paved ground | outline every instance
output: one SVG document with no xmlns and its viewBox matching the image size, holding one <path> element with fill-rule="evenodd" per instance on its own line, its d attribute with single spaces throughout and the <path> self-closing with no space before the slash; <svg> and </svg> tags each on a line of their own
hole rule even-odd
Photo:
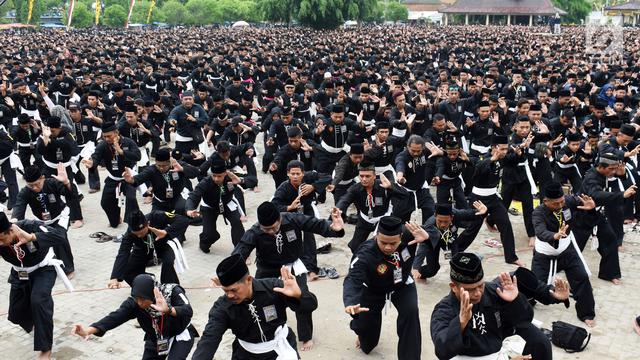
<svg viewBox="0 0 640 360">
<path fill-rule="evenodd" d="M 87 325 L 116 308 L 129 295 L 129 288 L 109 291 L 106 287 L 118 244 L 112 243 L 97 244 L 87 236 L 94 231 L 104 231 L 114 235 L 125 230 L 122 226 L 118 230 L 107 229 L 107 219 L 99 205 L 100 194 L 87 195 L 87 185 L 82 185 L 86 197 L 82 203 L 86 224 L 83 228 L 70 231 L 69 236 L 75 254 L 77 277 L 72 281 L 78 291 L 68 294 L 59 280 L 54 289 L 55 310 L 54 321 L 54 355 L 58 360 L 75 359 L 135 359 L 141 357 L 143 332 L 130 322 L 100 338 L 95 338 L 87 342 L 71 334 L 72 325 L 77 322 Z M 625 251 L 621 255 L 623 284 L 619 286 L 592 277 L 597 309 L 597 326 L 592 331 L 592 341 L 585 352 L 578 354 L 566 354 L 562 349 L 554 349 L 555 359 L 636 359 L 640 340 L 631 327 L 632 318 L 640 311 L 638 300 L 640 293 L 640 235 L 630 232 L 625 239 Z M 368 357 L 354 349 L 354 336 L 348 326 L 348 317 L 342 310 L 342 279 L 317 281 L 309 286 L 318 296 L 320 307 L 314 314 L 316 349 L 301 355 L 305 359 L 396 359 L 395 311 L 391 310 L 384 318 L 380 344 Z M 180 277 L 194 308 L 193 324 L 201 332 L 207 321 L 207 314 L 214 300 L 222 294 L 221 290 L 209 287 L 210 279 L 219 261 L 231 252 L 231 240 L 223 222 L 219 220 L 222 237 L 209 254 L 200 253 L 197 244 L 200 227 L 193 227 L 188 230 L 184 247 L 191 269 Z M 32 336 L 6 320 L 9 285 L 3 282 L 0 286 L 0 345 L 4 359 L 33 359 Z M 422 353 L 424 359 L 435 359 L 429 332 L 430 314 L 436 302 L 448 292 L 448 265 L 444 265 L 438 275 L 427 284 L 418 284 L 422 327 Z M 481 243 L 489 235 L 484 229 L 470 249 L 483 255 L 486 275 L 492 277 L 499 272 L 513 270 L 512 266 L 504 264 L 501 250 L 488 248 Z M 333 252 L 328 255 L 320 255 L 319 263 L 336 267 L 342 275 L 346 271 L 350 256 L 346 243 L 353 231 L 353 226 L 348 225 L 346 238 L 333 241 Z M 556 319 L 578 324 L 573 307 L 567 310 L 561 304 L 549 307 L 536 307 L 536 316 L 547 328 Z M 260 174 L 262 193 L 246 193 L 249 220 L 244 227 L 256 222 L 255 207 L 270 197 L 274 183 L 266 175 Z M 511 217 L 517 236 L 517 245 L 520 257 L 530 264 L 531 252 L 527 247 L 521 216 Z M 215 359 L 229 359 L 231 338 L 227 333 Z M 597 270 L 598 258 L 596 251 L 586 250 L 585 255 L 591 269 Z M 0 267 L 0 278 L 7 278 L 10 267 L 3 263 Z M 295 330 L 295 317 L 290 315 L 290 322 Z M 321 206 L 324 215 L 328 213 L 328 206 Z M 148 210 L 150 205 L 142 205 L 143 210 Z M 159 267 L 149 269 L 158 273 Z M 318 238 L 319 246 L 325 241 Z"/>
</svg>

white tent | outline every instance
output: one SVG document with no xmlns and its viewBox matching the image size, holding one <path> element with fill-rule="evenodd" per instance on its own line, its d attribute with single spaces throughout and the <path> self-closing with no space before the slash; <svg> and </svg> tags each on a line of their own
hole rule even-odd
<svg viewBox="0 0 640 360">
<path fill-rule="evenodd" d="M 232 26 L 232 28 L 245 27 L 249 27 L 250 25 L 250 24 L 244 21 L 236 21 Z"/>
</svg>

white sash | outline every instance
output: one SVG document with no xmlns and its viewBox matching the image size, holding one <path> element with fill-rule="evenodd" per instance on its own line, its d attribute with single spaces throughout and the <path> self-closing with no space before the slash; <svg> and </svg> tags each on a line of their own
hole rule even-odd
<svg viewBox="0 0 640 360">
<path fill-rule="evenodd" d="M 63 282 L 66 288 L 71 292 L 75 291 L 74 290 L 73 286 L 68 278 L 62 269 L 64 265 L 62 260 L 56 259 L 54 257 L 54 253 L 53 248 L 49 248 L 48 252 L 44 259 L 38 264 L 30 267 L 21 267 L 13 265 L 13 269 L 18 272 L 23 271 L 30 273 L 40 268 L 47 266 L 52 266 L 55 268 L 57 275 Z"/>
<path fill-rule="evenodd" d="M 171 248 L 174 254 L 175 259 L 174 264 L 175 269 L 177 273 L 181 274 L 190 268 L 189 267 L 183 249 L 178 239 L 171 239 L 166 242 Z"/>
<path fill-rule="evenodd" d="M 253 354 L 262 354 L 274 351 L 278 354 L 277 360 L 297 360 L 298 356 L 296 350 L 292 348 L 287 339 L 289 329 L 286 324 L 278 327 L 274 334 L 274 339 L 270 341 L 258 343 L 252 343 L 239 339 L 237 339 L 242 348 Z"/>
<path fill-rule="evenodd" d="M 592 274 L 577 244 L 572 231 L 571 231 L 568 236 L 559 240 L 558 248 L 555 248 L 548 243 L 543 241 L 536 237 L 535 240 L 535 251 L 548 256 L 556 257 L 560 255 L 572 244 L 579 258 L 582 263 L 587 274 L 591 276 Z M 552 259 L 547 281 L 547 285 L 551 285 L 557 272 L 557 259 Z"/>
</svg>

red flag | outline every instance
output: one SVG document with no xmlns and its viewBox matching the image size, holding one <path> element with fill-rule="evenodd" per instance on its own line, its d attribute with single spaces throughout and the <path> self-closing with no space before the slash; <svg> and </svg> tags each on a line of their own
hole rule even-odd
<svg viewBox="0 0 640 360">
<path fill-rule="evenodd" d="M 68 14 L 67 28 L 69 28 L 71 25 L 74 8 L 75 2 L 75 0 L 70 0 L 70 2 Z"/>
<path fill-rule="evenodd" d="M 125 28 L 128 28 L 131 15 L 132 15 L 133 8 L 135 3 L 135 0 L 131 0 L 130 2 L 130 6 L 126 21 L 125 26 Z"/>
</svg>

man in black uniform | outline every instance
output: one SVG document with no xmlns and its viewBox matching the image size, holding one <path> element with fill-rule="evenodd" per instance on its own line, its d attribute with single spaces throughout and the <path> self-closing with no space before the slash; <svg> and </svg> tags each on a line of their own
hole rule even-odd
<svg viewBox="0 0 640 360">
<path fill-rule="evenodd" d="M 503 169 L 502 162 L 508 150 L 508 141 L 506 136 L 502 135 L 494 135 L 492 140 L 491 153 L 490 157 L 478 162 L 475 168 L 474 177 L 474 184 L 470 198 L 470 203 L 478 200 L 487 205 L 490 221 L 495 224 L 500 232 L 500 238 L 503 245 L 505 261 L 520 266 L 525 266 L 517 257 L 515 250 L 514 236 L 507 210 L 503 202 L 497 195 L 497 186 L 501 179 Z"/>
<path fill-rule="evenodd" d="M 382 173 L 380 179 L 376 179 L 374 164 L 364 160 L 358 165 L 360 182 L 351 185 L 344 196 L 343 195 L 336 206 L 343 214 L 353 202 L 359 215 L 356 225 L 353 237 L 348 245 L 353 254 L 358 248 L 369 236 L 372 231 L 374 231 L 380 219 L 384 216 L 389 216 L 394 212 L 392 203 L 392 199 L 398 199 L 398 202 L 403 201 L 409 201 L 409 197 L 406 190 L 402 187 L 395 183 L 390 182 Z"/>
<path fill-rule="evenodd" d="M 118 308 L 105 317 L 86 328 L 79 324 L 74 325 L 73 333 L 87 340 L 93 335 L 101 337 L 108 331 L 116 328 L 130 320 L 136 318 L 139 325 L 145 333 L 142 360 L 162 360 L 167 359 L 186 360 L 194 344 L 194 338 L 199 335 L 191 323 L 193 311 L 182 287 L 174 283 L 166 283 L 156 284 L 154 278 L 148 274 L 140 274 L 132 282 L 131 296 L 126 299 Z"/>
<path fill-rule="evenodd" d="M 307 290 L 307 269 L 301 259 L 304 255 L 303 233 L 308 232 L 326 237 L 344 237 L 343 223 L 340 211 L 334 208 L 331 215 L 332 222 L 297 213 L 280 213 L 275 205 L 270 202 L 264 202 L 257 208 L 258 224 L 253 225 L 245 234 L 235 248 L 232 254 L 239 254 L 246 260 L 252 251 L 256 250 L 257 265 L 256 278 L 274 277 L 279 275 L 282 265 L 291 268 L 301 289 Z M 311 312 L 299 311 L 296 314 L 299 335 L 303 351 L 310 350 L 313 346 L 313 325 Z"/>
<path fill-rule="evenodd" d="M 271 201 L 277 206 L 280 212 L 293 212 L 302 213 L 306 215 L 321 218 L 317 205 L 317 194 L 323 193 L 326 187 L 331 180 L 330 176 L 317 173 L 316 171 L 309 171 L 305 172 L 305 166 L 301 161 L 295 160 L 291 160 L 287 166 L 287 173 L 289 180 L 281 184 L 276 190 Z M 317 263 L 316 242 L 313 233 L 309 232 L 305 232 L 303 241 L 304 245 L 304 255 L 302 260 L 309 271 L 309 279 L 314 281 L 319 273 Z"/>
<path fill-rule="evenodd" d="M 195 103 L 192 91 L 185 91 L 182 95 L 182 104 L 173 108 L 168 118 L 168 123 L 174 125 L 176 130 L 175 148 L 185 153 L 189 153 L 192 149 L 198 149 L 199 144 L 204 143 L 203 127 L 208 121 L 206 110 L 200 105 Z"/>
<path fill-rule="evenodd" d="M 251 276 L 242 256 L 235 254 L 223 260 L 216 269 L 217 277 L 216 282 L 226 293 L 216 300 L 209 313 L 209 320 L 193 355 L 193 360 L 212 360 L 226 331 L 230 329 L 236 338 L 232 344 L 232 359 L 260 360 L 298 359 L 295 333 L 287 325 L 287 308 L 297 311 L 311 312 L 317 308 L 317 298 L 306 289 L 301 289 L 290 270 L 285 267 L 280 268 L 280 279 L 272 278 L 256 279 Z"/>
<path fill-rule="evenodd" d="M 277 189 L 287 179 L 287 165 L 290 161 L 295 160 L 301 161 L 304 163 L 305 169 L 313 169 L 313 150 L 315 145 L 312 141 L 303 139 L 303 133 L 300 128 L 294 126 L 287 129 L 288 143 L 283 146 L 280 146 L 274 157 L 273 161 L 269 166 L 269 170 L 272 174 Z"/>
<path fill-rule="evenodd" d="M 335 167 L 335 165 L 346 152 L 344 148 L 351 134 L 360 135 L 366 131 L 362 116 L 359 116 L 357 121 L 349 119 L 345 119 L 344 112 L 344 107 L 341 105 L 332 105 L 330 112 L 330 118 L 325 121 L 319 120 L 314 134 L 320 138 L 320 144 L 316 146 L 315 152 L 316 170 L 322 173 L 332 173 Z"/>
<path fill-rule="evenodd" d="M 364 155 L 364 148 L 362 144 L 356 143 L 350 145 L 349 154 L 344 155 L 337 164 L 334 170 L 331 184 L 327 186 L 326 190 L 333 193 L 334 203 L 336 207 L 340 200 L 346 193 L 351 185 L 353 185 L 355 180 L 359 174 L 359 164 L 363 161 Z"/>
<path fill-rule="evenodd" d="M 184 167 L 177 161 L 171 158 L 171 148 L 160 148 L 156 154 L 155 165 L 147 167 L 139 174 L 133 176 L 130 169 L 126 168 L 123 176 L 126 182 L 136 187 L 147 182 L 151 184 L 153 192 L 152 210 L 158 210 L 185 215 L 185 206 L 186 202 L 183 193 L 186 183 L 198 176 L 198 169 L 194 167 Z"/>
<path fill-rule="evenodd" d="M 120 288 L 123 280 L 130 285 L 136 276 L 145 272 L 147 264 L 151 262 L 155 265 L 162 263 L 160 279 L 162 283 L 180 283 L 175 269 L 184 272 L 185 268 L 184 255 L 180 244 L 184 239 L 184 235 L 190 222 L 185 216 L 162 211 L 153 211 L 146 216 L 139 210 L 132 213 L 128 223 L 129 227 L 122 239 L 113 267 L 108 288 Z"/>
<path fill-rule="evenodd" d="M 67 177 L 66 172 L 61 164 L 59 164 L 59 173 L 50 178 L 45 178 L 38 166 L 30 166 L 24 169 L 24 178 L 26 185 L 20 192 L 12 213 L 13 220 L 17 221 L 24 220 L 27 206 L 31 208 L 33 215 L 43 222 L 48 226 L 58 226 L 64 230 L 65 238 L 54 249 L 57 258 L 63 261 L 65 272 L 69 278 L 73 278 L 73 274 L 75 270 L 73 255 L 67 234 L 70 217 L 70 209 L 72 205 L 79 208 L 79 204 L 76 193 L 72 190 L 72 186 Z M 69 205 L 69 209 L 62 199 L 63 196 Z"/>
<path fill-rule="evenodd" d="M 480 259 L 476 254 L 461 252 L 451 259 L 450 287 L 451 292 L 436 305 L 431 317 L 431 335 L 435 348 L 435 353 L 438 359 L 451 359 L 457 356 L 496 358 L 501 349 L 506 330 L 516 328 L 516 333 L 527 342 L 522 353 L 530 359 L 551 360 L 552 356 L 551 346 L 547 337 L 530 322 L 531 308 L 525 296 L 519 294 L 516 277 L 512 278 L 508 273 L 501 273 L 499 281 L 485 283 L 483 279 L 484 275 Z"/>
<path fill-rule="evenodd" d="M 428 236 L 418 225 L 406 223 L 415 240 L 408 244 L 401 241 L 402 223 L 398 217 L 386 216 L 381 218 L 375 238 L 362 244 L 352 258 L 348 274 L 345 278 L 343 288 L 343 301 L 346 313 L 352 316 L 350 327 L 358 336 L 357 345 L 366 355 L 378 345 L 382 322 L 382 312 L 388 301 L 392 302 L 398 311 L 397 332 L 399 338 L 397 355 L 399 359 L 421 359 L 421 334 L 416 286 L 411 274 L 413 260 L 409 245 L 427 240 Z"/>
<path fill-rule="evenodd" d="M 536 208 L 533 214 L 533 224 L 535 228 L 536 240 L 531 269 L 540 281 L 552 284 L 556 273 L 564 270 L 571 287 L 576 303 L 576 311 L 579 319 L 591 327 L 595 325 L 595 304 L 592 287 L 589 280 L 590 272 L 587 265 L 577 244 L 573 230 L 579 227 L 587 227 L 590 233 L 592 225 L 582 223 L 587 218 L 580 210 L 588 211 L 595 209 L 595 202 L 587 195 L 576 196 L 564 195 L 561 183 L 553 182 L 545 187 L 543 203 Z"/>
<path fill-rule="evenodd" d="M 75 159 L 72 162 L 72 158 L 80 153 L 74 138 L 68 130 L 61 127 L 61 119 L 58 117 L 49 117 L 46 122 L 46 126 L 43 126 L 42 135 L 37 142 L 37 151 L 42 156 L 42 160 L 46 166 L 43 167 L 43 173 L 47 176 L 51 176 L 57 172 L 57 164 L 62 162 L 67 172 L 68 178 L 72 181 L 74 177 Z"/>
<path fill-rule="evenodd" d="M 211 164 L 211 175 L 206 177 L 198 183 L 194 190 L 190 193 L 185 205 L 187 217 L 195 218 L 202 215 L 203 223 L 203 230 L 200 236 L 199 248 L 205 253 L 210 253 L 210 248 L 220 237 L 216 223 L 219 215 L 222 215 L 226 225 L 227 219 L 231 224 L 231 236 L 234 246 L 239 243 L 245 232 L 244 228 L 240 219 L 239 204 L 234 195 L 235 187 L 242 181 L 232 172 L 227 170 L 224 162 L 218 159 Z M 195 210 L 202 200 L 200 210 Z"/>
<path fill-rule="evenodd" d="M 464 192 L 464 188 L 463 177 L 464 173 L 473 171 L 473 164 L 466 153 L 461 149 L 460 142 L 453 136 L 449 136 L 445 141 L 444 147 L 445 147 L 446 156 L 441 156 L 437 157 L 435 175 L 432 182 L 437 185 L 436 192 L 437 203 L 454 202 L 457 209 L 463 209 L 469 207 Z"/>
<path fill-rule="evenodd" d="M 9 190 L 9 196 L 7 206 L 8 210 L 12 209 L 15 204 L 19 189 L 16 177 L 16 170 L 14 170 L 20 166 L 16 162 L 17 159 L 11 160 L 14 150 L 14 139 L 4 130 L 0 128 L 0 171 Z"/>
<path fill-rule="evenodd" d="M 8 280 L 11 285 L 9 300 L 8 320 L 20 326 L 28 333 L 34 330 L 34 351 L 40 351 L 39 359 L 50 359 L 53 340 L 53 317 L 54 305 L 52 295 L 52 290 L 57 276 L 65 276 L 60 267 L 62 262 L 54 258 L 53 247 L 57 246 L 64 241 L 65 236 L 63 228 L 45 226 L 42 222 L 26 220 L 11 224 L 4 213 L 0 213 L 0 256 L 13 266 Z M 65 277 L 65 285 L 73 289 Z"/>
<path fill-rule="evenodd" d="M 72 121 L 72 130 L 71 132 L 81 153 L 86 146 L 95 146 L 95 136 L 93 122 L 85 116 L 83 116 L 80 107 L 75 103 L 69 103 L 69 114 Z M 91 189 L 100 189 L 100 184 L 99 177 L 97 168 L 88 169 L 89 187 Z M 85 177 L 80 169 L 78 169 L 75 174 L 75 178 L 74 179 L 77 184 L 84 184 L 86 181 Z M 78 167 L 81 160 L 79 155 L 75 166 Z"/>
<path fill-rule="evenodd" d="M 104 122 L 102 126 L 102 130 L 104 141 L 97 145 L 95 150 L 90 159 L 83 160 L 83 163 L 88 169 L 103 165 L 107 168 L 108 174 L 102 194 L 101 201 L 101 205 L 107 216 L 111 227 L 116 228 L 122 221 L 120 214 L 120 208 L 125 207 L 124 218 L 128 219 L 130 215 L 133 211 L 138 210 L 138 206 L 136 198 L 135 188 L 125 182 L 122 175 L 126 167 L 132 168 L 140 159 L 140 151 L 133 140 L 120 136 L 115 124 L 111 122 Z"/>
<path fill-rule="evenodd" d="M 436 204 L 435 213 L 422 227 L 429 236 L 428 241 L 418 245 L 413 265 L 412 275 L 416 279 L 426 279 L 435 276 L 440 268 L 440 250 L 444 251 L 444 260 L 449 260 L 459 252 L 463 252 L 474 240 L 481 228 L 483 219 L 488 209 L 479 200 L 473 204 L 474 209 L 453 209 L 450 203 Z M 464 231 L 458 236 L 459 227 L 465 227 Z"/>
<path fill-rule="evenodd" d="M 12 133 L 12 136 L 15 140 L 18 150 L 18 155 L 22 164 L 23 168 L 25 168 L 31 164 L 31 157 L 33 157 L 37 165 L 40 161 L 40 155 L 36 150 L 37 141 L 40 134 L 41 130 L 37 123 L 26 114 L 20 114 L 18 117 L 18 126 L 15 127 Z"/>
</svg>

